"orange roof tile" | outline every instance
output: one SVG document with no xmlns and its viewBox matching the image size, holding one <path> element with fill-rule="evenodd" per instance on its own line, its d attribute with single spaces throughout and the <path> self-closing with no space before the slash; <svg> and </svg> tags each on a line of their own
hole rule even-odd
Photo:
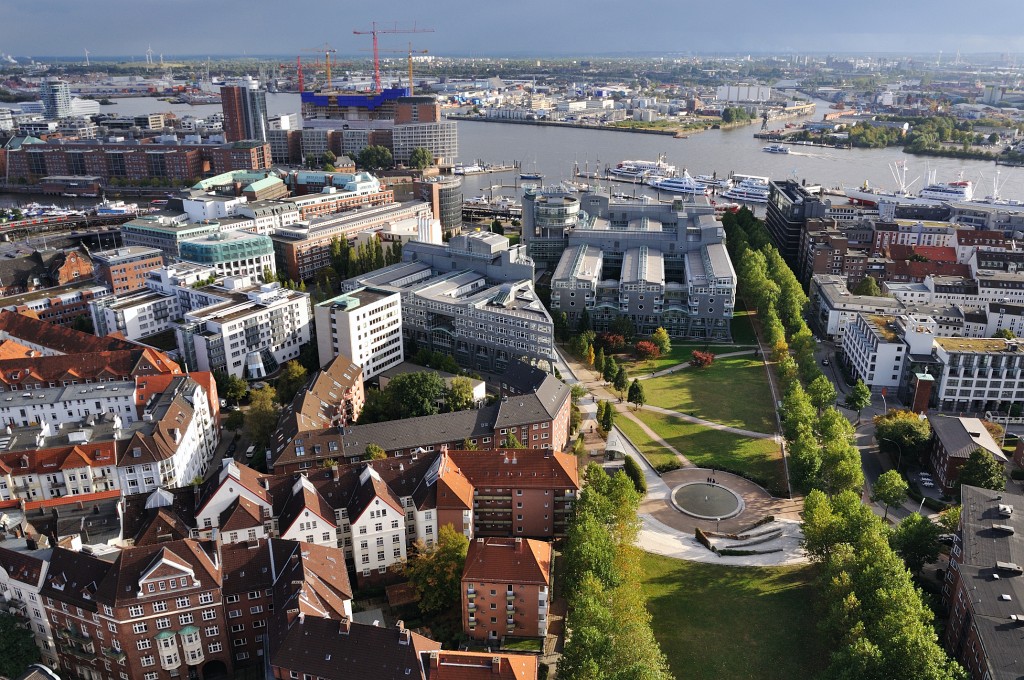
<svg viewBox="0 0 1024 680">
<path fill-rule="evenodd" d="M 492 537 L 476 539 L 470 543 L 462 578 L 463 581 L 483 582 L 517 583 L 545 585 L 550 584 L 550 572 L 552 557 L 551 544 L 543 541 L 523 538 L 501 538 Z"/>
<path fill-rule="evenodd" d="M 427 680 L 536 680 L 538 672 L 538 657 L 522 654 L 501 654 L 446 650 L 428 654 L 430 658 L 424 661 L 424 667 L 427 673 Z"/>
</svg>

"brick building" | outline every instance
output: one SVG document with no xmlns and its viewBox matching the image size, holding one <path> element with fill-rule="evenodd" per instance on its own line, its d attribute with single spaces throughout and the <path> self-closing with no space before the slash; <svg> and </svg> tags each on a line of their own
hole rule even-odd
<svg viewBox="0 0 1024 680">
<path fill-rule="evenodd" d="M 67 285 L 90 278 L 93 273 L 93 262 L 88 252 L 79 249 L 51 250 L 37 250 L 26 256 L 0 259 L 0 295 L 10 295 Z"/>
<path fill-rule="evenodd" d="M 980 419 L 938 415 L 929 415 L 928 420 L 933 433 L 928 461 L 940 490 L 947 494 L 953 492 L 958 484 L 960 469 L 975 449 L 980 448 L 991 454 L 996 460 L 1005 463 L 1006 457 Z"/>
<path fill-rule="evenodd" d="M 476 641 L 495 641 L 508 635 L 531 637 L 544 637 L 547 633 L 548 613 L 550 605 L 552 550 L 551 543 L 521 538 L 478 538 L 470 543 L 462 578 L 461 590 L 463 631 Z"/>
<path fill-rule="evenodd" d="M 140 290 L 146 287 L 145 282 L 149 271 L 162 267 L 164 263 L 163 253 L 159 249 L 140 246 L 128 246 L 112 250 L 96 252 L 92 255 L 95 268 L 96 278 L 104 283 L 114 295 Z"/>
</svg>

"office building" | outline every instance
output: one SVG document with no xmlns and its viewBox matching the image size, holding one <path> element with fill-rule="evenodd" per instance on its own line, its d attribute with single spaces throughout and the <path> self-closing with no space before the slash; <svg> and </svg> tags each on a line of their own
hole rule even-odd
<svg viewBox="0 0 1024 680">
<path fill-rule="evenodd" d="M 803 228 L 807 220 L 825 217 L 827 205 L 823 203 L 817 192 L 818 187 L 807 188 L 794 180 L 769 182 L 769 195 L 765 223 L 773 244 L 794 271 L 799 271 L 798 254 Z"/>
<path fill-rule="evenodd" d="M 44 116 L 50 120 L 57 120 L 67 118 L 72 115 L 72 105 L 69 84 L 57 78 L 50 77 L 43 80 L 40 84 L 40 94 L 42 102 Z"/>
<path fill-rule="evenodd" d="M 274 280 L 276 272 L 273 243 L 268 236 L 240 231 L 222 231 L 217 223 L 212 223 L 218 230 L 201 236 L 181 240 L 179 244 L 179 259 L 184 262 L 192 263 L 211 268 L 217 277 L 247 276 L 254 280 Z"/>
<path fill-rule="evenodd" d="M 92 257 L 97 279 L 105 284 L 112 294 L 117 295 L 138 290 L 144 288 L 148 272 L 163 266 L 164 262 L 163 253 L 155 248 L 139 246 L 128 246 L 112 250 L 95 252 Z"/>
<path fill-rule="evenodd" d="M 433 178 L 421 178 L 413 181 L 413 191 L 418 194 L 419 198 L 429 203 L 435 219 L 440 220 L 442 232 L 456 233 L 462 229 L 462 206 L 463 202 L 462 179 L 457 176 L 441 176 Z"/>
<path fill-rule="evenodd" d="M 266 100 L 266 90 L 262 89 L 258 81 L 248 76 L 230 85 L 221 86 L 221 97 L 224 116 L 224 127 L 225 137 L 228 142 L 247 140 L 267 141 L 268 119 Z"/>
<path fill-rule="evenodd" d="M 316 305 L 314 311 L 320 366 L 324 366 L 340 355 L 348 357 L 357 365 L 362 367 L 363 379 L 371 379 L 380 372 L 404 362 L 404 346 L 402 334 L 402 318 L 401 297 L 399 293 L 370 288 L 359 288 Z"/>
</svg>

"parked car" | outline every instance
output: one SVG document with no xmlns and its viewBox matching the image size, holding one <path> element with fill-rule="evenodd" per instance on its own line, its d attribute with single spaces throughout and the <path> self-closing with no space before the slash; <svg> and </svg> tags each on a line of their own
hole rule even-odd
<svg viewBox="0 0 1024 680">
<path fill-rule="evenodd" d="M 830 363 L 829 359 L 826 358 L 821 361 L 821 365 L 824 366 L 828 366 L 831 364 Z"/>
<path fill-rule="evenodd" d="M 935 484 L 930 480 L 922 480 L 921 482 L 921 486 L 925 487 L 930 489 L 935 487 Z"/>
<path fill-rule="evenodd" d="M 246 451 L 245 455 L 247 459 L 251 459 L 254 455 L 255 445 L 253 444 L 248 447 Z"/>
<path fill-rule="evenodd" d="M 948 545 L 952 545 L 955 539 L 955 535 L 951 533 L 939 534 L 937 541 L 943 544 Z"/>
<path fill-rule="evenodd" d="M 226 456 L 233 456 L 236 450 L 237 450 L 237 446 L 235 442 L 231 442 L 227 448 L 226 452 Z"/>
</svg>

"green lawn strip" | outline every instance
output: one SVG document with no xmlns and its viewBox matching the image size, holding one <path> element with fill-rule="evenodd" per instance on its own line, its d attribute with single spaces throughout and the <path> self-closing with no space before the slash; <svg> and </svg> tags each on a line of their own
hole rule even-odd
<svg viewBox="0 0 1024 680">
<path fill-rule="evenodd" d="M 731 332 L 733 341 L 738 344 L 757 344 L 757 339 L 750 321 L 754 313 L 747 310 L 737 310 L 734 314 L 731 326 Z"/>
<path fill-rule="evenodd" d="M 816 595 L 812 585 L 814 574 L 811 566 L 769 568 L 735 567 L 683 561 L 645 553 L 642 559 L 644 578 L 642 585 L 652 617 L 653 630 L 675 677 L 689 680 L 752 679 L 765 680 L 815 677 L 825 668 L 828 651 L 819 631 L 813 605 Z"/>
<path fill-rule="evenodd" d="M 636 360 L 630 355 L 616 355 L 616 360 L 625 367 L 630 377 L 636 377 L 662 370 L 681 364 L 688 364 L 691 359 L 693 350 L 709 351 L 717 355 L 736 352 L 753 350 L 754 346 L 722 345 L 707 345 L 703 343 L 679 343 L 673 345 L 671 351 L 667 354 L 654 359 L 643 361 Z"/>
<path fill-rule="evenodd" d="M 688 368 L 668 375 L 643 381 L 647 404 L 692 415 L 707 420 L 758 432 L 771 433 L 775 430 L 774 406 L 763 363 L 751 355 L 716 359 L 712 365 L 705 369 Z"/>
<path fill-rule="evenodd" d="M 642 430 L 640 426 L 622 414 L 616 414 L 615 424 L 650 463 L 653 468 L 666 463 L 678 462 L 678 458 L 662 446 L 656 443 Z"/>
<path fill-rule="evenodd" d="M 784 496 L 786 491 L 785 473 L 778 442 L 771 439 L 753 439 L 687 422 L 673 416 L 664 415 L 641 409 L 633 413 L 653 431 L 697 466 L 722 470 L 742 475 L 763 486 L 776 497 Z M 621 415 L 615 419 L 617 426 L 628 420 Z M 625 431 L 635 445 L 642 448 L 642 444 L 634 440 L 630 433 Z"/>
</svg>

